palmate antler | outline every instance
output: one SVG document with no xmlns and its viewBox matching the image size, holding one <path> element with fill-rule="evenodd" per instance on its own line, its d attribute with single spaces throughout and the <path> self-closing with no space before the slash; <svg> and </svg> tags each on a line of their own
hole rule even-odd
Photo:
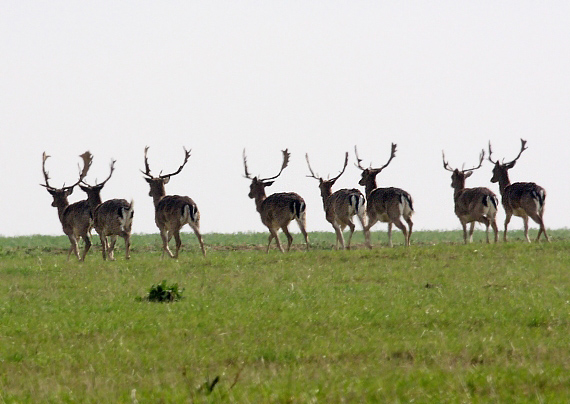
<svg viewBox="0 0 570 404">
<path fill-rule="evenodd" d="M 110 165 L 110 173 L 108 177 L 102 183 L 98 183 L 96 179 L 96 181 L 95 185 L 92 186 L 82 180 L 81 182 L 86 185 L 92 187 L 101 187 L 101 188 L 108 182 L 112 175 L 114 171 L 115 167 L 116 160 L 112 159 Z"/>
<path fill-rule="evenodd" d="M 66 190 L 74 188 L 77 185 L 84 179 L 88 172 L 91 166 L 92 162 L 92 157 L 91 152 L 87 151 L 80 156 L 83 161 L 83 168 L 79 167 L 79 177 L 78 181 L 74 184 L 66 187 L 64 183 L 62 190 Z M 43 152 L 42 159 L 42 169 L 44 177 L 45 184 L 40 184 L 48 189 L 53 190 L 57 189 L 49 185 L 49 174 L 46 170 L 45 165 L 46 161 L 50 156 Z"/>
<path fill-rule="evenodd" d="M 381 172 L 383 169 L 387 167 L 395 156 L 397 146 L 394 142 L 391 145 L 391 154 L 389 159 L 386 164 L 379 168 L 372 168 L 371 165 L 368 169 L 377 173 Z M 355 147 L 355 153 L 357 161 L 357 162 L 356 166 L 363 171 L 367 169 L 365 168 L 361 165 L 362 159 L 359 158 L 356 146 Z"/>
<path fill-rule="evenodd" d="M 464 173 L 468 172 L 473 171 L 480 168 L 484 159 L 484 152 L 483 148 L 480 155 L 479 164 L 479 165 L 475 167 L 468 169 L 462 169 L 461 171 Z M 442 150 L 443 165 L 444 169 L 448 170 L 448 171 L 452 172 L 456 169 L 451 168 L 448 163 L 445 159 L 444 151 Z"/>
<path fill-rule="evenodd" d="M 340 173 L 335 177 L 331 179 L 327 180 L 328 181 L 333 183 L 337 181 L 344 172 L 347 166 L 348 160 L 348 152 L 345 153 L 345 158 L 344 165 Z M 309 170 L 311 173 L 311 175 L 307 175 L 307 177 L 314 178 L 320 181 L 323 181 L 323 178 L 315 174 L 312 169 L 310 165 L 308 153 L 306 153 L 306 159 L 308 166 Z"/>
<path fill-rule="evenodd" d="M 511 166 L 512 167 L 520 157 L 525 150 L 527 149 L 526 145 L 527 141 L 521 138 L 521 149 L 519 153 L 515 159 L 510 162 L 506 163 L 504 161 L 500 164 L 507 166 Z M 490 140 L 489 143 L 489 154 L 488 158 L 491 163 L 495 164 L 499 161 L 493 161 L 491 158 L 492 150 Z"/>
<path fill-rule="evenodd" d="M 162 174 L 162 170 L 158 177 L 152 176 L 150 172 L 150 167 L 148 163 L 148 159 L 147 154 L 149 148 L 150 147 L 146 146 L 144 152 L 144 159 L 145 171 L 140 170 L 143 174 L 149 178 L 154 179 L 158 178 L 162 179 L 171 177 L 176 175 L 180 173 L 188 161 L 191 154 L 191 150 L 192 149 L 188 150 L 183 146 L 185 156 L 184 160 L 182 164 L 175 172 L 168 174 Z"/>
<path fill-rule="evenodd" d="M 287 149 L 283 150 L 282 149 L 283 158 L 283 162 L 280 170 L 278 174 L 272 177 L 264 178 L 265 179 L 260 179 L 258 180 L 263 182 L 275 179 L 279 177 L 284 169 L 285 168 L 287 167 L 289 162 L 290 154 Z M 244 147 L 243 154 L 243 158 L 245 173 L 245 178 L 252 179 L 252 178 L 247 166 L 247 159 L 245 149 Z"/>
</svg>

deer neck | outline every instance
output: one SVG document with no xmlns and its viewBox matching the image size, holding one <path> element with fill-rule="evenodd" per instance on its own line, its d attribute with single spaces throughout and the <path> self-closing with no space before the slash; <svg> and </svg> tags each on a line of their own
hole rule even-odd
<svg viewBox="0 0 570 404">
<path fill-rule="evenodd" d="M 263 192 L 258 193 L 255 195 L 255 199 L 256 209 L 260 214 L 262 211 L 262 205 L 265 199 L 267 198 L 265 192 L 263 191 Z"/>
<path fill-rule="evenodd" d="M 377 185 L 376 180 L 377 179 L 373 178 L 368 181 L 367 182 L 365 186 L 365 190 L 367 198 L 368 199 L 373 191 L 378 188 Z"/>
<path fill-rule="evenodd" d="M 511 184 L 507 170 L 504 170 L 506 171 L 500 173 L 498 177 L 499 186 L 501 194 L 505 194 L 504 193 L 507 187 Z"/>
<path fill-rule="evenodd" d="M 153 201 L 155 208 L 157 207 L 159 203 L 165 196 L 164 194 L 154 194 L 152 195 Z"/>
<path fill-rule="evenodd" d="M 61 201 L 63 202 L 58 203 L 57 208 L 58 212 L 58 216 L 61 223 L 63 223 L 64 212 L 69 205 L 69 204 L 66 200 L 65 202 Z"/>
</svg>

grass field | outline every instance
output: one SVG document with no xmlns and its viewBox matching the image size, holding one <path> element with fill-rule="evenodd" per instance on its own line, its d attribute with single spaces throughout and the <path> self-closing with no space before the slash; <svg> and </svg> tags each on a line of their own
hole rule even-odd
<svg viewBox="0 0 570 404">
<path fill-rule="evenodd" d="M 0 403 L 23 402 L 163 403 L 180 402 L 477 402 L 567 402 L 570 392 L 570 230 L 551 230 L 552 243 L 522 243 L 522 232 L 512 232 L 512 242 L 486 245 L 478 231 L 475 243 L 463 246 L 461 232 L 416 232 L 410 248 L 403 247 L 401 234 L 395 234 L 396 248 L 385 248 L 386 233 L 373 233 L 374 250 L 362 248 L 362 234 L 357 234 L 355 251 L 333 251 L 334 233 L 310 233 L 313 249 L 307 253 L 301 250 L 300 237 L 295 235 L 295 250 L 285 255 L 273 249 L 265 255 L 266 234 L 204 235 L 209 255 L 203 259 L 193 235 L 186 234 L 180 260 L 161 259 L 159 235 L 134 235 L 132 259 L 126 262 L 121 240 L 115 262 L 103 262 L 98 239 L 84 264 L 67 258 L 67 238 L 39 236 L 0 239 Z M 142 300 L 151 286 L 164 279 L 185 289 L 182 300 L 172 303 L 152 303 Z"/>
</svg>

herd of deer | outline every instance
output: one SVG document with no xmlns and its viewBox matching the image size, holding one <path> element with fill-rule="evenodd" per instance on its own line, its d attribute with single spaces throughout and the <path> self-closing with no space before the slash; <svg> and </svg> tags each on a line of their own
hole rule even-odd
<svg viewBox="0 0 570 404">
<path fill-rule="evenodd" d="M 67 259 L 73 252 L 80 261 L 84 260 L 91 246 L 90 234 L 93 227 L 101 239 L 103 259 L 114 260 L 114 247 L 119 236 L 124 239 L 126 259 L 130 258 L 130 240 L 134 210 L 134 204 L 123 199 L 113 199 L 103 202 L 99 194 L 114 172 L 115 160 L 111 162 L 109 175 L 103 182 L 90 185 L 84 181 L 92 163 L 92 156 L 88 151 L 81 155 L 83 162 L 78 181 L 70 186 L 59 188 L 50 186 L 45 164 L 49 156 L 44 152 L 42 158 L 42 166 L 45 182 L 44 186 L 53 197 L 52 206 L 56 207 L 64 231 L 71 243 Z M 396 153 L 396 144 L 392 144 L 390 156 L 386 164 L 378 168 L 363 168 L 355 146 L 356 166 L 362 171 L 359 185 L 365 187 L 366 198 L 358 189 L 342 189 L 332 193 L 332 187 L 344 172 L 348 163 L 348 153 L 345 154 L 344 166 L 336 177 L 326 180 L 316 175 L 310 165 L 308 153 L 306 159 L 311 178 L 318 180 L 326 218 L 334 228 L 336 235 L 336 249 L 345 247 L 343 231 L 348 225 L 350 233 L 346 248 L 350 249 L 350 244 L 355 228 L 352 217 L 357 216 L 362 226 L 367 247 L 371 248 L 370 229 L 379 221 L 388 223 L 388 244 L 392 246 L 392 224 L 403 232 L 406 247 L 410 245 L 413 224 L 411 217 L 414 212 L 411 195 L 398 187 L 378 188 L 375 177 L 390 164 Z M 144 151 L 144 178 L 149 185 L 155 208 L 155 223 L 159 229 L 163 244 L 163 257 L 166 252 L 171 258 L 177 258 L 181 247 L 180 230 L 186 223 L 192 228 L 197 238 L 204 257 L 206 253 L 200 230 L 200 213 L 194 201 L 186 196 L 166 195 L 165 186 L 171 178 L 181 172 L 190 157 L 190 151 L 184 150 L 185 157 L 181 166 L 171 174 L 153 176 L 149 167 L 146 147 Z M 254 200 L 263 223 L 270 231 L 266 252 L 274 238 L 280 251 L 284 252 L 277 234 L 280 228 L 288 239 L 287 252 L 291 247 L 293 239 L 288 230 L 289 222 L 296 220 L 309 250 L 309 243 L 306 227 L 306 204 L 302 197 L 295 193 L 276 193 L 266 196 L 265 188 L 273 184 L 289 164 L 290 152 L 283 150 L 283 162 L 277 175 L 266 178 L 252 177 L 248 170 L 245 149 L 243 157 L 246 178 L 251 180 L 249 196 Z M 521 150 L 514 160 L 508 163 L 491 160 L 492 149 L 489 142 L 489 161 L 494 164 L 492 182 L 498 182 L 506 215 L 503 240 L 507 242 L 507 227 L 513 214 L 523 219 L 525 237 L 528 242 L 528 220 L 530 216 L 540 227 L 537 240 L 543 235 L 549 241 L 544 225 L 543 215 L 546 192 L 543 188 L 534 183 L 510 183 L 508 173 L 526 148 L 526 141 L 521 139 Z M 486 227 L 487 244 L 489 242 L 489 225 L 494 230 L 494 241 L 498 242 L 498 230 L 495 219 L 498 208 L 497 196 L 486 187 L 465 188 L 465 180 L 482 165 L 486 153 L 482 149 L 478 167 L 460 170 L 451 168 L 442 153 L 444 169 L 452 172 L 451 185 L 454 189 L 455 212 L 462 225 L 465 243 L 472 241 L 475 222 L 483 223 Z M 69 205 L 68 198 L 77 184 L 87 195 L 87 199 Z M 173 255 L 168 245 L 174 235 L 177 249 Z M 82 237 L 85 245 L 83 253 L 79 254 L 78 241 Z M 467 223 L 471 227 L 467 233 Z M 407 223 L 408 227 L 403 224 L 402 219 Z"/>
</svg>

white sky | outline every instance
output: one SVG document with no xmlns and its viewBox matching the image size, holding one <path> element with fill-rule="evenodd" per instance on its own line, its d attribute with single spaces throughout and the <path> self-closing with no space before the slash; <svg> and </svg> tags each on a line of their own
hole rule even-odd
<svg viewBox="0 0 570 404">
<path fill-rule="evenodd" d="M 245 146 L 252 175 L 273 176 L 280 170 L 281 149 L 290 148 L 292 162 L 268 192 L 296 191 L 303 196 L 308 204 L 308 230 L 333 230 L 325 220 L 316 180 L 309 178 L 304 156 L 308 151 L 314 171 L 324 176 L 335 175 L 342 167 L 344 151 L 350 151 L 350 165 L 335 189 L 356 187 L 361 172 L 354 166 L 354 144 L 366 164 L 383 165 L 389 156 L 391 141 L 398 144 L 397 156 L 378 178 L 379 186 L 398 186 L 413 194 L 415 229 L 457 229 L 460 223 L 454 214 L 450 174 L 442 168 L 441 149 L 454 167 L 476 165 L 479 152 L 491 139 L 495 158 L 513 159 L 519 151 L 521 137 L 528 141 L 528 148 L 511 172 L 511 181 L 536 181 L 548 191 L 545 221 L 549 228 L 570 227 L 568 131 L 570 127 L 570 1 L 433 1 L 99 1 L 91 2 L 0 0 L 0 160 L 3 172 L 0 178 L 0 235 L 63 234 L 51 196 L 42 188 L 41 155 L 44 150 L 52 156 L 47 162 L 53 186 L 76 182 L 78 155 L 89 149 L 95 157 L 88 180 L 105 179 L 111 157 L 117 160 L 115 174 L 103 190 L 102 199 L 121 198 L 136 200 L 134 232 L 155 232 L 153 203 L 139 169 L 143 168 L 143 148 L 148 145 L 152 172 L 174 172 L 183 160 L 182 146 L 193 149 L 187 167 L 167 185 L 167 193 L 192 196 L 201 211 L 203 232 L 264 231 L 253 202 L 247 196 L 250 182 L 243 178 L 242 150 Z M 488 162 L 467 181 L 468 186 L 487 186 L 498 194 L 498 185 L 490 183 L 492 165 Z M 77 187 L 69 202 L 85 199 L 85 194 Z M 510 228 L 521 228 L 522 220 L 514 217 Z M 498 219 L 500 229 L 505 216 L 501 208 Z M 374 228 L 385 230 L 385 223 Z"/>
</svg>

